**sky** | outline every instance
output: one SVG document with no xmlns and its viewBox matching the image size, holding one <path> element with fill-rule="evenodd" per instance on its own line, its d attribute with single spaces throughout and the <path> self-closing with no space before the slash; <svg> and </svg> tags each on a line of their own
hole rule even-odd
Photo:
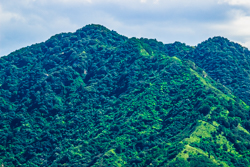
<svg viewBox="0 0 250 167">
<path fill-rule="evenodd" d="M 222 36 L 227 38 L 232 41 L 237 42 L 246 47 L 250 48 L 250 0 L 0 0 L 0 56 L 6 55 L 20 48 L 45 41 L 54 35 L 63 32 L 73 32 L 89 24 L 100 24 L 108 28 L 128 37 L 137 37 L 152 38 L 165 43 L 171 43 L 178 41 L 185 43 L 188 45 L 195 46 L 211 37 L 218 36 Z"/>
</svg>

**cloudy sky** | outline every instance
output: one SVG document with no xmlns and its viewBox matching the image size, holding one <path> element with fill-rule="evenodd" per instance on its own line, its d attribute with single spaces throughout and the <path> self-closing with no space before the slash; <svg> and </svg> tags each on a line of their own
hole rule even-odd
<svg viewBox="0 0 250 167">
<path fill-rule="evenodd" d="M 82 27 L 88 24 L 101 24 L 112 30 L 114 30 L 123 35 L 130 37 L 139 37 L 153 38 L 166 43 L 171 43 L 178 41 L 194 46 L 210 37 L 217 36 L 223 36 L 232 41 L 238 42 L 244 46 L 250 48 L 250 0 L 0 0 L 0 56 L 6 55 L 15 50 L 36 43 L 42 42 L 48 39 L 52 35 L 63 32 L 73 32 Z"/>
</svg>

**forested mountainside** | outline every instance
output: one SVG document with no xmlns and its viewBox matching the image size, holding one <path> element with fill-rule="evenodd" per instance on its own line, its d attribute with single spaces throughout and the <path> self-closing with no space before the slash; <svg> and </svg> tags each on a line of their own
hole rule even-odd
<svg viewBox="0 0 250 167">
<path fill-rule="evenodd" d="M 187 59 L 192 61 L 198 66 L 205 70 L 211 78 L 227 87 L 233 93 L 249 105 L 250 105 L 250 51 L 246 48 L 236 43 L 232 42 L 225 38 L 221 37 L 215 37 L 207 40 L 201 43 L 196 47 L 191 47 L 179 42 L 175 42 L 174 44 L 164 44 L 157 42 L 151 43 L 147 38 L 142 40 L 147 43 L 156 49 L 162 51 L 166 54 L 170 56 L 175 56 L 181 59 Z M 153 43 L 158 43 L 156 45 Z"/>
<path fill-rule="evenodd" d="M 124 166 L 132 167 L 147 166 L 181 166 L 186 167 L 211 166 L 250 166 L 250 120 L 249 83 L 249 50 L 222 37 L 215 37 L 204 42 L 195 47 L 188 46 L 182 43 L 164 44 L 155 40 L 130 38 L 125 37 L 100 25 L 88 25 L 72 33 L 62 33 L 54 36 L 45 42 L 26 47 L 0 58 L 0 164 L 10 167 L 15 166 Z"/>
</svg>

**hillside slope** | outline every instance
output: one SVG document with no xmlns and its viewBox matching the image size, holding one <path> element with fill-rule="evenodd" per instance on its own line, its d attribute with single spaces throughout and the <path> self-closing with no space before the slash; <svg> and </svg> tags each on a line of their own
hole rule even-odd
<svg viewBox="0 0 250 167">
<path fill-rule="evenodd" d="M 236 43 L 232 42 L 225 38 L 221 37 L 215 37 L 207 40 L 201 43 L 197 47 L 193 48 L 182 44 L 177 45 L 176 43 L 174 44 L 165 45 L 164 51 L 170 55 L 174 55 L 182 59 L 187 59 L 192 61 L 202 68 L 216 81 L 229 88 L 232 92 L 249 105 L 250 105 L 250 59 L 250 51 L 246 48 Z"/>
<path fill-rule="evenodd" d="M 177 50 L 172 49 L 161 43 L 154 40 L 130 38 L 125 37 L 98 25 L 89 25 L 78 30 L 74 33 L 64 33 L 53 36 L 48 41 L 18 50 L 5 57 L 0 58 L 0 128 L 0 162 L 6 166 L 181 166 L 244 166 L 249 166 L 250 133 L 249 106 L 233 93 L 231 89 L 214 80 L 206 72 L 191 61 L 180 55 L 189 54 L 193 55 L 195 48 L 179 43 L 173 44 Z M 237 82 L 241 88 L 241 83 Z"/>
</svg>

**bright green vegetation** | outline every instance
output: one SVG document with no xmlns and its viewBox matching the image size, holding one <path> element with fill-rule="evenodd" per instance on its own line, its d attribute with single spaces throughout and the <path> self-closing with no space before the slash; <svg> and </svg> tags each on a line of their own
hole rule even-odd
<svg viewBox="0 0 250 167">
<path fill-rule="evenodd" d="M 181 166 L 185 167 L 214 166 L 229 167 L 250 166 L 250 126 L 249 103 L 247 98 L 243 98 L 250 89 L 246 85 L 249 66 L 245 64 L 236 66 L 240 76 L 243 72 L 245 77 L 233 82 L 219 82 L 216 78 L 226 79 L 222 76 L 217 76 L 217 71 L 213 71 L 212 65 L 215 60 L 221 60 L 220 55 L 230 55 L 236 63 L 241 55 L 248 62 L 250 53 L 247 49 L 230 42 L 223 38 L 217 37 L 204 42 L 194 48 L 178 42 L 165 45 L 157 40 L 129 38 L 122 36 L 99 25 L 89 25 L 78 30 L 74 33 L 64 33 L 53 36 L 45 42 L 20 49 L 0 59 L 0 163 L 9 166 L 116 166 L 140 167 L 145 166 Z M 230 74 L 231 67 L 229 62 L 217 67 L 213 70 L 224 70 L 225 76 L 237 80 L 235 76 Z M 196 53 L 206 58 L 208 52 L 212 58 L 210 63 L 198 57 Z M 232 49 L 245 50 L 238 51 L 235 58 L 226 51 Z M 226 41 L 227 45 L 222 46 L 221 41 Z M 232 85 L 236 85 L 237 89 L 233 89 Z"/>
</svg>

